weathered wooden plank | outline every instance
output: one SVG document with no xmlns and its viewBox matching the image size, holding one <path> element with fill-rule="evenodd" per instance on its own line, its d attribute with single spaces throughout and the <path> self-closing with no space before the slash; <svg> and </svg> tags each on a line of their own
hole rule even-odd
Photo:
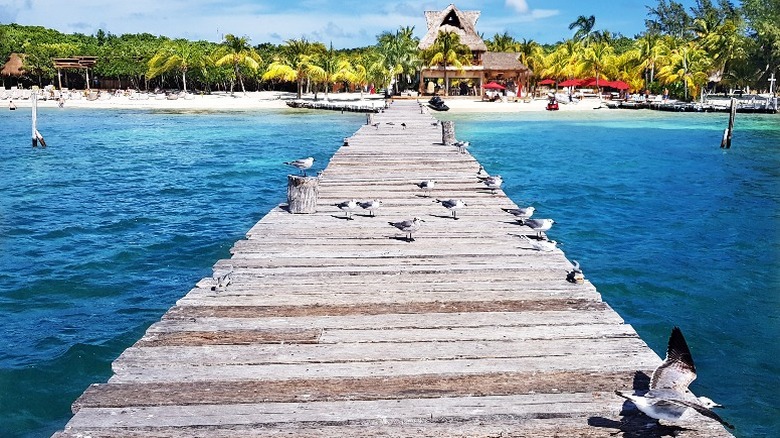
<svg viewBox="0 0 780 438">
<path fill-rule="evenodd" d="M 594 338 L 538 339 L 525 340 L 438 342 L 371 343 L 353 344 L 342 343 L 320 344 L 300 344 L 230 345 L 182 344 L 186 346 L 155 346 L 139 342 L 135 346 L 128 349 L 112 364 L 116 373 L 127 372 L 153 366 L 163 368 L 173 367 L 170 358 L 176 358 L 176 366 L 210 366 L 357 362 L 416 361 L 499 358 L 550 357 L 561 356 L 563 351 L 570 355 L 581 355 L 622 353 L 628 350 L 639 351 L 647 347 L 639 338 L 598 337 Z"/>
<path fill-rule="evenodd" d="M 223 381 L 152 383 L 135 383 L 91 386 L 74 404 L 74 410 L 99 407 L 200 405 L 205 404 L 282 403 L 299 402 L 406 399 L 417 398 L 506 396 L 516 394 L 557 394 L 564 385 L 572 392 L 608 392 L 617 388 L 631 388 L 636 386 L 637 374 L 633 372 L 594 372 L 560 371 L 545 373 L 511 373 L 464 375 L 430 375 L 414 376 L 320 379 L 307 379 L 287 381 Z M 649 379 L 644 372 L 644 386 L 635 389 L 646 389 Z"/>
</svg>

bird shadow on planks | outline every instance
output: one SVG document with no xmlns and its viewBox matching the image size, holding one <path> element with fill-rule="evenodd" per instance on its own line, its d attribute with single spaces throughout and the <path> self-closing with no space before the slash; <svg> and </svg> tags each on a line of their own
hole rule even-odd
<svg viewBox="0 0 780 438">
<path fill-rule="evenodd" d="M 430 214 L 429 216 L 437 218 L 446 219 L 450 219 L 457 220 L 460 218 L 454 217 L 450 214 L 449 215 L 443 214 L 442 215 Z"/>
<path fill-rule="evenodd" d="M 637 409 L 630 401 L 626 400 L 623 404 L 620 414 L 621 418 L 619 421 L 602 417 L 589 417 L 588 424 L 593 427 L 609 429 L 616 429 L 611 435 L 620 435 L 625 438 L 651 438 L 676 437 L 679 433 L 688 429 L 676 426 L 670 426 L 662 425 L 656 420 L 647 416 Z M 649 387 L 650 378 L 645 372 L 637 371 L 634 376 L 633 387 L 634 391 L 641 392 L 647 391 Z"/>
</svg>

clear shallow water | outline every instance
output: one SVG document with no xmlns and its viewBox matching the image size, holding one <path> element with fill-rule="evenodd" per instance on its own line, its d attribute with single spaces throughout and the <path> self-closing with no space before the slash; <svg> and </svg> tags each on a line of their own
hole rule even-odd
<svg viewBox="0 0 780 438">
<path fill-rule="evenodd" d="M 90 383 L 104 381 L 111 375 L 110 363 L 198 281 L 211 273 L 211 267 L 217 259 L 229 257 L 229 249 L 260 217 L 286 197 L 286 174 L 292 169 L 280 163 L 312 154 L 317 160 L 313 171 L 324 168 L 333 152 L 365 119 L 364 115 L 331 113 L 265 112 L 196 113 L 79 110 L 41 111 L 39 128 L 50 147 L 35 150 L 30 147 L 29 111 L 8 112 L 0 116 L 0 228 L 0 327 L 0 436 L 46 436 L 63 427 L 70 416 L 70 405 Z"/>
<path fill-rule="evenodd" d="M 692 350 L 698 373 L 693 390 L 728 406 L 720 413 L 736 426 L 736 437 L 776 437 L 780 424 L 780 349 L 777 337 L 780 332 L 780 116 L 737 115 L 732 150 L 718 148 L 728 115 L 617 111 L 577 113 L 448 116 L 455 121 L 457 138 L 471 140 L 471 151 L 490 173 L 504 175 L 507 194 L 519 204 L 533 204 L 537 209 L 536 216 L 556 219 L 549 236 L 562 243 L 568 258 L 578 260 L 603 297 L 662 358 L 671 327 L 680 326 Z"/>
<path fill-rule="evenodd" d="M 354 132 L 365 119 L 362 115 L 330 113 L 264 112 L 197 113 L 65 110 L 41 111 L 40 129 L 51 147 L 34 150 L 29 147 L 29 111 L 6 112 L 0 118 L 0 266 L 0 436 L 44 436 L 62 427 L 70 416 L 70 404 L 91 383 L 108 379 L 111 362 L 199 280 L 261 216 L 284 198 L 287 170 L 280 162 L 313 154 L 320 170 L 345 137 Z M 518 203 L 534 203 L 540 216 L 557 219 L 550 236 L 563 243 L 568 257 L 578 260 L 604 297 L 661 356 L 672 325 L 680 325 L 691 346 L 700 373 L 693 389 L 729 406 L 722 414 L 737 427 L 737 437 L 773 436 L 780 425 L 778 330 L 780 307 L 780 117 L 738 115 L 733 149 L 725 152 L 718 147 L 726 116 L 712 115 L 596 111 L 580 113 L 455 116 L 458 137 L 472 141 L 472 152 L 490 172 L 505 176 L 507 193 Z"/>
</svg>

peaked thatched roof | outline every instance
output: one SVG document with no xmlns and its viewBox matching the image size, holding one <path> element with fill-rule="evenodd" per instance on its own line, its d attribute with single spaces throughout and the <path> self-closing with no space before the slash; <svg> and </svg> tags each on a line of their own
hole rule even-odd
<svg viewBox="0 0 780 438">
<path fill-rule="evenodd" d="M 519 55 L 518 53 L 504 52 L 487 52 L 482 55 L 483 66 L 487 70 L 527 70 L 530 74 L 530 69 L 518 60 Z"/>
<path fill-rule="evenodd" d="M 442 11 L 426 11 L 425 13 L 427 28 L 427 32 L 420 42 L 419 48 L 423 50 L 430 48 L 434 43 L 440 31 L 454 32 L 458 34 L 460 38 L 460 42 L 466 45 L 473 51 L 487 51 L 487 47 L 482 39 L 477 33 L 475 27 L 481 11 L 461 11 L 451 4 Z"/>
<path fill-rule="evenodd" d="M 15 53 L 11 53 L 8 60 L 0 71 L 0 75 L 7 76 L 21 76 L 26 72 L 22 69 L 23 63 L 22 55 Z"/>
</svg>

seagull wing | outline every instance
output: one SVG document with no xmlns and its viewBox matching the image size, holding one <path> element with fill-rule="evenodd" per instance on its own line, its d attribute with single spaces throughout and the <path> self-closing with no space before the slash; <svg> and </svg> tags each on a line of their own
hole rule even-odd
<svg viewBox="0 0 780 438">
<path fill-rule="evenodd" d="M 674 327 L 670 336 L 665 360 L 653 373 L 650 383 L 650 389 L 673 389 L 681 392 L 685 392 L 690 384 L 696 379 L 696 372 L 692 357 L 688 346 L 679 327 Z"/>
<path fill-rule="evenodd" d="M 685 400 L 679 400 L 675 399 L 673 400 L 669 400 L 670 403 L 673 403 L 690 408 L 695 410 L 702 415 L 715 420 L 726 427 L 733 430 L 735 427 L 731 424 L 722 419 L 718 414 L 707 408 L 697 403 Z"/>
</svg>

